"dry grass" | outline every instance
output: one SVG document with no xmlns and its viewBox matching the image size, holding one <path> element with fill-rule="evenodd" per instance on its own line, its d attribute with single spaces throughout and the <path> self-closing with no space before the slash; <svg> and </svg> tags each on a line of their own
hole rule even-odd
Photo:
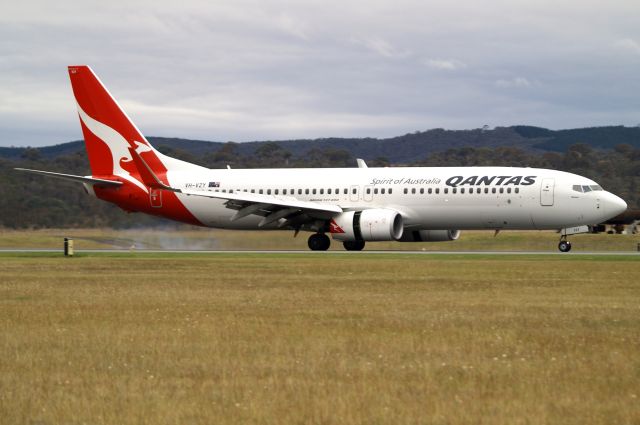
<svg viewBox="0 0 640 425">
<path fill-rule="evenodd" d="M 640 423 L 640 263 L 635 257 L 532 257 L 337 255 L 92 255 L 67 259 L 50 256 L 4 255 L 0 259 L 0 423 L 13 424 L 223 424 L 227 423 L 398 424 L 539 424 L 543 423 L 588 424 Z"/>
<path fill-rule="evenodd" d="M 198 228 L 185 226 L 181 229 L 131 229 L 125 230 L 103 229 L 47 229 L 26 231 L 0 230 L 0 248 L 62 248 L 62 238 L 73 237 L 77 249 L 112 248 L 128 248 L 134 246 L 140 249 L 249 250 L 308 250 L 307 243 L 308 233 L 301 233 L 297 238 L 293 238 L 293 231 L 235 231 Z M 368 242 L 366 250 L 487 251 L 557 251 L 559 235 L 551 231 L 503 231 L 495 238 L 492 231 L 463 231 L 460 239 L 453 242 L 428 243 Z M 571 236 L 574 251 L 636 251 L 640 240 L 640 235 L 583 234 Z M 333 240 L 332 250 L 344 250 L 341 243 Z"/>
</svg>

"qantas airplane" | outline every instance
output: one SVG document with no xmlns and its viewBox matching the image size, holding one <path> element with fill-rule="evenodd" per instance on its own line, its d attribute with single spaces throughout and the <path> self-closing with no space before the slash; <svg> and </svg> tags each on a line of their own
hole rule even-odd
<svg viewBox="0 0 640 425">
<path fill-rule="evenodd" d="M 311 250 L 328 250 L 332 238 L 343 243 L 345 250 L 363 250 L 366 241 L 428 242 L 456 240 L 464 229 L 488 229 L 496 231 L 512 229 L 560 230 L 559 251 L 568 252 L 571 248 L 567 235 L 588 231 L 588 226 L 603 222 L 626 210 L 627 203 L 588 178 L 560 171 L 530 168 L 490 167 L 414 167 L 370 168 L 360 159 L 357 168 L 304 169 L 209 169 L 166 156 L 154 149 L 88 66 L 70 66 L 68 69 L 92 174 L 81 176 L 26 169 L 19 170 L 80 182 L 91 196 L 116 204 L 127 212 L 142 212 L 194 225 L 230 229 L 291 229 L 297 234 L 300 230 L 312 232 L 307 244 Z"/>
</svg>

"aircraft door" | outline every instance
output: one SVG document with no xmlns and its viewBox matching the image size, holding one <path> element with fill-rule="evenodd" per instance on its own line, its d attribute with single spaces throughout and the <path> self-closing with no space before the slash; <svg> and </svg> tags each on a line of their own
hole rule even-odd
<svg viewBox="0 0 640 425">
<path fill-rule="evenodd" d="M 150 189 L 149 194 L 151 207 L 156 208 L 161 208 L 162 206 L 162 190 L 158 189 Z"/>
<path fill-rule="evenodd" d="M 359 187 L 355 185 L 354 185 L 350 187 L 350 201 L 357 202 L 359 199 L 358 191 Z"/>
<path fill-rule="evenodd" d="M 552 206 L 554 203 L 554 178 L 544 178 L 542 180 L 540 196 L 540 202 L 542 206 Z"/>
</svg>

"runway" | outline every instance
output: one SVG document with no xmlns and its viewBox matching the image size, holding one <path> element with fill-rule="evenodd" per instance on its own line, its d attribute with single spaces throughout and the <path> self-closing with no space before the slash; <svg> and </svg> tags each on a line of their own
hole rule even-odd
<svg viewBox="0 0 640 425">
<path fill-rule="evenodd" d="M 317 255 L 436 255 L 473 255 L 506 256 L 528 255 L 563 256 L 640 256 L 640 252 L 630 251 L 582 251 L 566 253 L 555 251 L 398 251 L 394 250 L 350 251 L 331 250 L 327 251 L 295 250 L 165 250 L 143 249 L 83 249 L 75 250 L 75 254 L 90 253 L 123 253 L 186 254 L 251 254 L 255 255 L 266 254 L 294 254 Z M 57 253 L 64 254 L 61 249 L 0 248 L 0 253 Z"/>
</svg>

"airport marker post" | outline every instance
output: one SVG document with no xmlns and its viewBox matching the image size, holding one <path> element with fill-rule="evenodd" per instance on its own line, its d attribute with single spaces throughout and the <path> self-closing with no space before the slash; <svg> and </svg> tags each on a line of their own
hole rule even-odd
<svg viewBox="0 0 640 425">
<path fill-rule="evenodd" d="M 74 254 L 74 252 L 73 239 L 64 237 L 64 255 L 68 257 L 72 257 Z"/>
</svg>

